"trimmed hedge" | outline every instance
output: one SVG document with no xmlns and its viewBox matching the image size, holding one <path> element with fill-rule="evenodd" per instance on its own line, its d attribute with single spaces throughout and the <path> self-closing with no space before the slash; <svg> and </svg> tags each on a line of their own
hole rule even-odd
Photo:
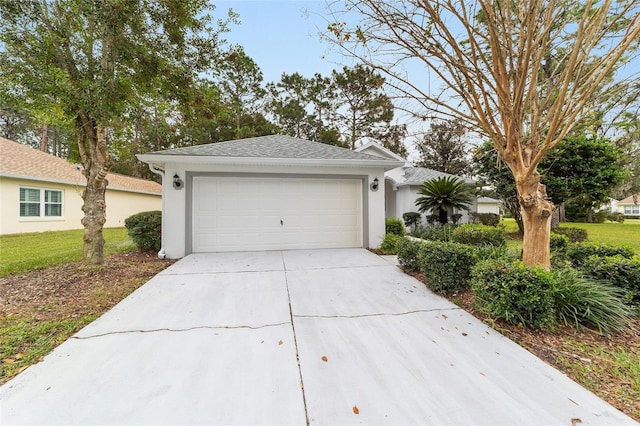
<svg viewBox="0 0 640 426">
<path fill-rule="evenodd" d="M 551 233 L 550 236 L 550 247 L 551 251 L 559 252 L 564 253 L 570 243 L 569 239 L 566 235 Z"/>
<path fill-rule="evenodd" d="M 491 226 L 470 224 L 464 224 L 456 228 L 451 234 L 451 241 L 463 244 L 478 246 L 492 245 L 497 247 L 506 245 L 506 237 L 503 229 Z"/>
<path fill-rule="evenodd" d="M 619 255 L 602 257 L 596 256 L 591 256 L 582 263 L 582 271 L 587 275 L 595 279 L 607 281 L 616 287 L 625 291 L 628 299 L 632 300 L 635 303 L 640 303 L 640 258 L 632 257 L 631 258 L 618 254 Z"/>
<path fill-rule="evenodd" d="M 471 274 L 471 269 L 475 263 L 475 252 L 474 247 L 468 245 L 450 242 L 430 241 L 425 241 L 420 247 L 417 255 L 419 268 L 424 276 L 425 284 L 430 288 L 436 292 L 445 294 L 452 293 L 469 288 L 469 281 Z"/>
<path fill-rule="evenodd" d="M 386 234 L 384 239 L 380 246 L 380 252 L 385 255 L 397 254 L 398 250 L 398 245 L 400 241 L 404 237 L 390 233 Z"/>
<path fill-rule="evenodd" d="M 402 268 L 406 271 L 416 272 L 420 269 L 418 261 L 418 255 L 423 244 L 423 241 L 404 237 L 398 243 L 397 258 Z"/>
<path fill-rule="evenodd" d="M 406 232 L 403 221 L 397 218 L 385 218 L 385 229 L 386 227 L 385 234 L 394 234 L 402 237 L 402 236 L 406 235 Z"/>
<path fill-rule="evenodd" d="M 128 234 L 136 245 L 139 250 L 144 251 L 157 251 L 161 249 L 161 239 L 162 217 L 161 211 L 150 211 L 138 213 L 125 219 L 125 227 L 127 228 Z"/>
<path fill-rule="evenodd" d="M 407 212 L 402 215 L 405 226 L 414 229 L 420 224 L 422 220 L 422 216 L 421 213 L 417 212 Z"/>
<path fill-rule="evenodd" d="M 581 267 L 585 261 L 586 262 L 589 257 L 594 256 L 603 257 L 620 255 L 630 260 L 634 255 L 634 250 L 629 247 L 612 245 L 608 244 L 588 242 L 581 242 L 568 245 L 566 251 L 566 255 L 574 267 Z"/>
<path fill-rule="evenodd" d="M 543 328 L 553 323 L 554 319 L 553 279 L 551 273 L 540 267 L 532 268 L 519 261 L 512 262 L 504 259 L 482 261 L 475 266 L 472 271 L 471 286 L 474 293 L 476 305 L 484 312 L 495 318 L 503 319 L 512 324 L 523 324 L 528 327 L 535 329 Z"/>
<path fill-rule="evenodd" d="M 588 237 L 587 232 L 585 229 L 569 227 L 560 227 L 552 229 L 552 233 L 553 233 L 567 236 L 572 243 L 578 242 L 582 242 L 587 241 Z"/>
<path fill-rule="evenodd" d="M 456 225 L 452 225 L 436 226 L 432 225 L 419 228 L 418 233 L 419 238 L 424 240 L 441 241 L 450 241 L 452 233 L 457 227 Z"/>
<path fill-rule="evenodd" d="M 492 226 L 494 227 L 498 225 L 500 221 L 500 215 L 493 213 L 476 213 L 472 212 L 470 215 L 474 221 L 474 223 L 479 223 L 486 226 Z"/>
</svg>

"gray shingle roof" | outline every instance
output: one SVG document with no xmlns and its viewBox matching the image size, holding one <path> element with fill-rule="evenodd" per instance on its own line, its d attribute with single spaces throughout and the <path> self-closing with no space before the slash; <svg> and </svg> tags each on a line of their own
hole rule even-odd
<svg viewBox="0 0 640 426">
<path fill-rule="evenodd" d="M 475 182 L 473 180 L 466 178 L 445 173 L 430 169 L 418 167 L 411 167 L 406 169 L 404 175 L 405 181 L 398 184 L 398 186 L 410 185 L 414 185 L 418 186 L 429 180 L 436 179 L 444 177 L 455 177 L 459 179 L 463 179 L 467 184 L 472 184 Z"/>
<path fill-rule="evenodd" d="M 314 142 L 308 140 L 282 135 L 270 135 L 216 143 L 153 152 L 149 153 L 153 155 L 182 156 L 198 156 L 254 158 L 272 158 L 289 159 L 364 160 L 380 161 L 380 157 L 330 145 Z"/>
</svg>

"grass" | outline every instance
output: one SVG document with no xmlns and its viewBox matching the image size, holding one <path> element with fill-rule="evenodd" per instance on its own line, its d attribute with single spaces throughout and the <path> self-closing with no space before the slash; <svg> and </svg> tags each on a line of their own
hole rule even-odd
<svg viewBox="0 0 640 426">
<path fill-rule="evenodd" d="M 579 383 L 591 391 L 613 393 L 615 397 L 626 401 L 626 410 L 636 418 L 640 417 L 640 404 L 635 403 L 640 400 L 640 355 L 624 348 L 601 345 L 590 343 L 578 342 L 572 339 L 567 339 L 562 343 L 566 352 L 560 353 L 556 360 Z M 623 383 L 622 387 L 607 389 L 607 383 Z M 569 354 L 573 352 L 578 352 L 585 355 L 578 358 Z M 591 362 L 595 357 L 605 362 Z"/>
<path fill-rule="evenodd" d="M 12 274 L 16 274 L 82 260 L 83 250 L 83 230 L 64 231 L 21 234 L 0 236 L 0 277 Z M 128 235 L 126 228 L 105 228 L 103 232 L 105 240 L 105 256 L 130 251 L 136 248 Z"/>
<path fill-rule="evenodd" d="M 20 372 L 29 366 L 36 363 L 57 346 L 63 342 L 71 335 L 95 319 L 94 314 L 78 318 L 71 318 L 60 321 L 48 321 L 20 318 L 0 318 L 0 383 Z"/>
<path fill-rule="evenodd" d="M 589 241 L 604 243 L 615 245 L 625 245 L 630 247 L 635 251 L 636 255 L 640 256 L 640 220 L 628 220 L 623 223 L 609 222 L 600 224 L 594 223 L 579 223 L 567 222 L 559 224 L 562 227 L 570 227 L 586 229 Z M 518 231 L 516 222 L 512 219 L 503 219 L 502 223 L 507 233 L 514 233 Z M 512 240 L 507 242 L 509 249 L 521 249 L 521 242 Z"/>
<path fill-rule="evenodd" d="M 634 249 L 636 255 L 640 255 L 640 221 L 634 221 L 630 220 L 623 223 L 609 222 L 600 224 L 594 223 L 562 223 L 560 227 L 570 227 L 586 229 L 589 241 L 606 243 L 614 245 L 625 245 Z"/>
</svg>

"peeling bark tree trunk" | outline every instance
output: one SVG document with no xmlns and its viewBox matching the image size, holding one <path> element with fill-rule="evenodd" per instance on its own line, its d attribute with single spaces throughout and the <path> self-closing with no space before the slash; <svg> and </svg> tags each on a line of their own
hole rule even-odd
<svg viewBox="0 0 640 426">
<path fill-rule="evenodd" d="M 540 175 L 535 171 L 533 174 L 521 181 L 517 179 L 517 185 L 524 231 L 523 240 L 522 260 L 526 265 L 533 266 L 541 266 L 548 270 L 551 268 L 550 259 L 550 240 L 551 222 L 554 204 L 548 200 L 545 186 L 540 183 Z"/>
<path fill-rule="evenodd" d="M 88 148 L 80 139 L 79 145 L 84 164 L 84 174 L 87 179 L 87 185 L 82 195 L 84 203 L 82 209 L 84 216 L 81 222 L 84 227 L 84 236 L 83 259 L 86 263 L 97 264 L 102 264 L 104 260 L 104 246 L 103 227 L 106 221 L 106 207 L 105 194 L 108 183 L 106 176 L 111 162 L 107 153 L 106 130 L 100 127 L 96 129 L 90 126 L 89 144 Z M 85 125 L 83 134 L 86 135 L 88 126 Z M 87 147 L 91 152 L 91 156 L 87 157 Z"/>
</svg>

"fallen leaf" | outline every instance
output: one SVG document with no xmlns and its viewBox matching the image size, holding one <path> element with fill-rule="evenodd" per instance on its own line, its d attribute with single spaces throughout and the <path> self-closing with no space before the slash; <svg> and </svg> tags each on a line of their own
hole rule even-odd
<svg viewBox="0 0 640 426">
<path fill-rule="evenodd" d="M 325 356 L 323 356 L 321 357 L 322 361 L 327 362 L 328 360 L 329 359 Z"/>
<path fill-rule="evenodd" d="M 442 314 L 442 317 L 445 319 L 449 318 L 444 314 Z"/>
<path fill-rule="evenodd" d="M 578 423 L 582 423 L 582 420 L 579 418 L 572 418 L 571 420 L 572 426 L 576 426 Z"/>
<path fill-rule="evenodd" d="M 467 336 L 468 334 L 464 332 L 462 334 L 463 336 Z"/>
<path fill-rule="evenodd" d="M 355 406 L 354 404 L 353 409 L 354 414 L 359 414 L 359 410 L 357 406 Z"/>
<path fill-rule="evenodd" d="M 6 358 L 1 361 L 4 363 L 9 364 L 14 363 L 15 360 L 11 358 Z"/>
<path fill-rule="evenodd" d="M 278 345 L 282 345 L 283 344 L 283 340 L 279 340 Z"/>
</svg>

